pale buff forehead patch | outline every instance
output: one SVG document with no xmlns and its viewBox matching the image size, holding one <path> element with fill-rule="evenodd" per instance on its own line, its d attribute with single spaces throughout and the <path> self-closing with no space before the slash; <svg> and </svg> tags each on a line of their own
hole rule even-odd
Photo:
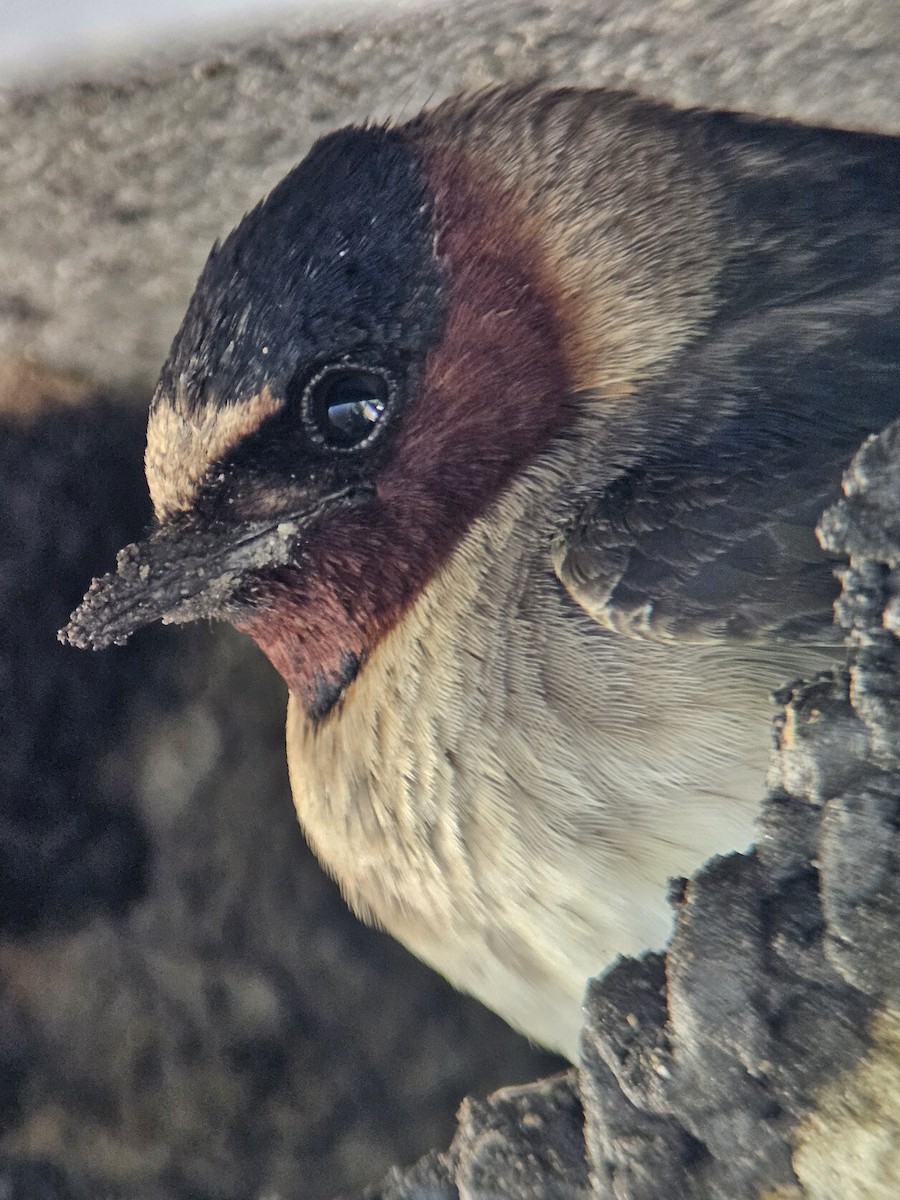
<svg viewBox="0 0 900 1200">
<path fill-rule="evenodd" d="M 188 510 L 195 501 L 200 484 L 211 468 L 270 416 L 281 408 L 282 403 L 265 387 L 260 393 L 246 399 L 220 405 L 212 401 L 191 408 L 180 396 L 158 398 L 149 417 L 145 458 L 145 468 L 149 491 L 156 516 L 161 521 Z"/>
</svg>

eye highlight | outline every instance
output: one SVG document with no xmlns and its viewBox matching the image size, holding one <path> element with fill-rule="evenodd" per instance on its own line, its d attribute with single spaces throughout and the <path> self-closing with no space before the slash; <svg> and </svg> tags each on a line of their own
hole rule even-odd
<svg viewBox="0 0 900 1200">
<path fill-rule="evenodd" d="M 313 439 L 321 445 L 335 450 L 352 450 L 368 445 L 386 421 L 394 393 L 393 380 L 382 370 L 348 364 L 342 364 L 325 368 L 307 384 L 304 396 L 304 416 Z"/>
</svg>

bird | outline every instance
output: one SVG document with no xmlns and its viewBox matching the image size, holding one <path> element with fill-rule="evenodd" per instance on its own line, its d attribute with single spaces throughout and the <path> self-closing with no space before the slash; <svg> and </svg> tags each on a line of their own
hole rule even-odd
<svg viewBox="0 0 900 1200">
<path fill-rule="evenodd" d="M 328 133 L 210 253 L 158 381 L 147 422 L 146 473 L 156 524 L 88 593 L 61 638 L 99 649 L 154 621 L 225 620 L 254 639 L 288 683 L 287 758 L 296 812 L 309 842 L 353 909 L 535 1041 L 578 1062 L 584 984 L 619 957 L 662 947 L 671 931 L 670 880 L 751 842 L 772 740 L 772 691 L 788 679 L 842 667 L 844 650 L 831 616 L 839 582 L 814 530 L 857 446 L 900 410 L 900 160 L 897 137 L 723 111 L 676 107 L 631 93 L 521 82 L 448 98 L 404 123 L 367 123 Z"/>
</svg>

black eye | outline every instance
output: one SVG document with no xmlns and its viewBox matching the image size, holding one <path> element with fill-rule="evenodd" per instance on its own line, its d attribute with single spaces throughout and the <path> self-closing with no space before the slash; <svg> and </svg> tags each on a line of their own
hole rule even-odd
<svg viewBox="0 0 900 1200">
<path fill-rule="evenodd" d="M 306 415 L 315 438 L 331 448 L 348 449 L 359 447 L 370 439 L 384 420 L 391 400 L 392 389 L 389 377 L 379 371 L 352 366 L 328 367 L 307 385 L 305 401 Z"/>
</svg>

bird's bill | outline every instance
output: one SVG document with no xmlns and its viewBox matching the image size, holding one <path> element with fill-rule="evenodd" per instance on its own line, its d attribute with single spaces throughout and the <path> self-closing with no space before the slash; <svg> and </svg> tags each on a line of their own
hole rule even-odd
<svg viewBox="0 0 900 1200">
<path fill-rule="evenodd" d="M 135 631 L 158 620 L 164 623 L 183 623 L 205 618 L 226 619 L 244 579 L 254 571 L 290 565 L 310 523 L 329 508 L 364 499 L 359 489 L 344 489 L 321 500 L 306 510 L 267 520 L 201 525 L 189 519 L 163 525 L 144 540 L 118 552 L 115 571 L 93 580 L 83 600 L 58 635 L 60 641 L 81 648 L 102 649 L 114 644 L 124 644 Z"/>
</svg>

